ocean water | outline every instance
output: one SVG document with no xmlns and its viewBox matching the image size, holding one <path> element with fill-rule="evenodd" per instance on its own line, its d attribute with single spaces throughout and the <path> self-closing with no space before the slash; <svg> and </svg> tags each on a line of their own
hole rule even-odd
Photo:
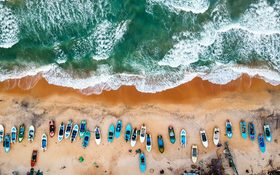
<svg viewBox="0 0 280 175">
<path fill-rule="evenodd" d="M 142 92 L 159 92 L 190 81 L 197 76 L 216 84 L 225 84 L 237 78 L 245 72 L 251 76 L 257 76 L 274 85 L 280 84 L 280 0 L 274 0 L 0 0 L 0 81 L 24 77 L 24 76 L 40 74 L 51 84 L 79 89 L 86 89 L 87 94 L 98 94 L 105 90 L 117 89 L 123 85 L 132 85 Z"/>
</svg>

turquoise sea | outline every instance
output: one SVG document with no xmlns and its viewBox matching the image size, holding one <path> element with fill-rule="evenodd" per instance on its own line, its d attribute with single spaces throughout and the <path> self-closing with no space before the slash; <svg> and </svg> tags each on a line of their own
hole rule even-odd
<svg viewBox="0 0 280 175">
<path fill-rule="evenodd" d="M 100 93 L 104 90 L 117 89 L 123 85 L 132 85 L 142 92 L 157 92 L 172 88 L 189 81 L 198 76 L 215 84 L 224 84 L 239 77 L 243 72 L 253 76 L 257 76 L 274 85 L 280 84 L 280 0 L 0 0 L 0 81 L 17 78 L 40 73 L 50 84 L 69 87 L 76 89 L 90 89 L 87 94 Z"/>
</svg>

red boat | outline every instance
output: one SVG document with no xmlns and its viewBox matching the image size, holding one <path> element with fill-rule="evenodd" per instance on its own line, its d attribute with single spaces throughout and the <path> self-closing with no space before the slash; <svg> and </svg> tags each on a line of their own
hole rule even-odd
<svg viewBox="0 0 280 175">
<path fill-rule="evenodd" d="M 49 123 L 49 133 L 50 137 L 53 137 L 55 134 L 55 121 L 54 120 L 50 120 Z"/>
<path fill-rule="evenodd" d="M 37 159 L 37 150 L 33 150 L 31 160 L 31 167 L 34 167 L 36 163 Z"/>
</svg>

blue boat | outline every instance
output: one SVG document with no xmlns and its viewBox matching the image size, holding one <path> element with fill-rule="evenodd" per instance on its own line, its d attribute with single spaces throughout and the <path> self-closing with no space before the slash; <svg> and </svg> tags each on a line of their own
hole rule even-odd
<svg viewBox="0 0 280 175">
<path fill-rule="evenodd" d="M 245 121 L 243 120 L 241 120 L 240 123 L 240 129 L 241 135 L 245 140 L 247 137 L 247 131 L 246 130 L 247 126 Z"/>
<path fill-rule="evenodd" d="M 115 137 L 118 138 L 120 137 L 122 128 L 122 122 L 123 121 L 119 120 L 117 122 L 115 133 Z"/>
<path fill-rule="evenodd" d="M 140 153 L 139 158 L 139 167 L 141 172 L 144 173 L 146 170 L 146 161 L 145 154 L 144 153 Z"/>
<path fill-rule="evenodd" d="M 84 133 L 82 145 L 84 149 L 85 148 L 89 145 L 90 137 L 91 135 L 89 131 L 87 131 Z"/>
<path fill-rule="evenodd" d="M 267 141 L 270 142 L 272 141 L 272 135 L 270 127 L 268 124 L 265 124 L 264 127 L 264 134 Z"/>
<path fill-rule="evenodd" d="M 130 123 L 128 123 L 126 127 L 125 134 L 125 140 L 126 142 L 130 140 L 131 138 L 132 127 Z"/>
<path fill-rule="evenodd" d="M 9 134 L 6 134 L 4 138 L 3 146 L 6 153 L 8 153 L 10 150 L 11 141 L 10 136 Z"/>
<path fill-rule="evenodd" d="M 17 129 L 14 125 L 14 127 L 12 127 L 11 132 L 11 143 L 15 143 L 17 138 Z"/>
<path fill-rule="evenodd" d="M 162 153 L 164 152 L 164 143 L 162 135 L 158 135 L 157 139 L 158 143 L 158 148 L 161 154 Z"/>
<path fill-rule="evenodd" d="M 82 120 L 80 124 L 80 138 L 83 138 L 85 133 L 87 129 L 86 130 L 87 122 L 86 120 Z"/>
<path fill-rule="evenodd" d="M 230 121 L 228 119 L 226 122 L 226 133 L 227 137 L 231 139 L 233 134 L 232 133 L 232 125 Z"/>
<path fill-rule="evenodd" d="M 264 153 L 266 151 L 266 147 L 264 138 L 263 134 L 259 134 L 258 139 L 259 147 L 262 153 Z"/>
<path fill-rule="evenodd" d="M 168 129 L 170 141 L 173 145 L 176 141 L 176 139 L 174 130 L 173 126 L 169 126 Z"/>
<path fill-rule="evenodd" d="M 109 128 L 108 135 L 108 141 L 109 143 L 113 142 L 115 131 L 115 129 L 114 124 L 111 124 Z"/>
<path fill-rule="evenodd" d="M 249 122 L 248 125 L 248 132 L 250 133 L 248 133 L 250 137 L 251 140 L 254 141 L 256 136 L 255 129 L 253 122 Z"/>
</svg>

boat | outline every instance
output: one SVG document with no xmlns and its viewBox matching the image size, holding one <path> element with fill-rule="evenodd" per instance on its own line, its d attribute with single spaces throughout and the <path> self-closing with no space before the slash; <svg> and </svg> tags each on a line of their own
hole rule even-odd
<svg viewBox="0 0 280 175">
<path fill-rule="evenodd" d="M 80 138 L 84 138 L 83 137 L 86 131 L 86 127 L 87 123 L 86 120 L 82 120 L 80 124 Z"/>
<path fill-rule="evenodd" d="M 111 143 L 112 143 L 114 138 L 115 130 L 114 124 L 112 124 L 109 126 L 108 135 L 108 142 Z"/>
<path fill-rule="evenodd" d="M 144 123 L 141 127 L 140 132 L 140 143 L 144 143 L 146 134 L 146 127 Z"/>
<path fill-rule="evenodd" d="M 205 130 L 201 130 L 200 133 L 202 143 L 205 148 L 209 147 L 208 146 L 208 141 L 207 136 Z"/>
<path fill-rule="evenodd" d="M 4 138 L 3 145 L 5 151 L 7 154 L 10 150 L 11 144 L 10 134 L 6 134 Z"/>
<path fill-rule="evenodd" d="M 133 148 L 136 144 L 137 138 L 137 128 L 134 128 L 132 133 L 131 140 L 131 145 Z"/>
<path fill-rule="evenodd" d="M 128 142 L 131 138 L 132 127 L 130 123 L 129 122 L 126 126 L 125 135 L 125 141 Z"/>
<path fill-rule="evenodd" d="M 84 133 L 83 140 L 82 144 L 83 148 L 86 148 L 89 144 L 91 133 L 88 131 L 87 131 Z"/>
<path fill-rule="evenodd" d="M 146 149 L 149 153 L 151 151 L 152 147 L 152 141 L 151 134 L 148 134 L 147 132 L 146 137 Z"/>
<path fill-rule="evenodd" d="M 272 135 L 270 127 L 268 124 L 265 124 L 264 127 L 264 134 L 267 141 L 270 142 L 272 141 Z"/>
<path fill-rule="evenodd" d="M 71 134 L 71 138 L 70 139 L 71 143 L 74 142 L 78 134 L 79 130 L 79 125 L 77 124 L 75 124 L 72 130 Z"/>
<path fill-rule="evenodd" d="M 29 142 L 33 142 L 34 141 L 35 133 L 35 128 L 32 124 L 29 128 L 28 135 L 28 140 Z"/>
<path fill-rule="evenodd" d="M 2 142 L 4 138 L 5 130 L 4 132 L 4 127 L 1 123 L 0 125 L 0 142 Z"/>
<path fill-rule="evenodd" d="M 37 159 L 37 152 L 38 154 L 37 150 L 33 150 L 31 160 L 31 167 L 34 167 L 36 163 Z"/>
<path fill-rule="evenodd" d="M 63 122 L 62 121 L 59 128 L 58 136 L 58 140 L 60 143 L 63 139 L 64 135 L 64 127 L 65 127 Z"/>
<path fill-rule="evenodd" d="M 74 122 L 70 119 L 67 124 L 66 126 L 65 133 L 65 138 L 68 138 L 70 136 L 72 128 L 73 123 Z"/>
<path fill-rule="evenodd" d="M 115 133 L 115 137 L 118 138 L 120 137 L 122 128 L 122 120 L 118 120 L 116 126 Z"/>
<path fill-rule="evenodd" d="M 229 139 L 231 139 L 233 135 L 232 128 L 232 124 L 228 119 L 226 122 L 226 134 Z"/>
<path fill-rule="evenodd" d="M 17 139 L 17 130 L 16 126 L 13 126 L 11 130 L 11 143 L 15 143 Z"/>
<path fill-rule="evenodd" d="M 193 163 L 196 163 L 198 158 L 198 149 L 197 145 L 192 145 L 192 146 L 191 150 L 192 148 L 191 154 L 191 158 Z"/>
<path fill-rule="evenodd" d="M 24 138 L 25 129 L 25 125 L 23 124 L 21 124 L 19 128 L 18 139 L 19 143 L 20 141 L 21 143 Z"/>
<path fill-rule="evenodd" d="M 41 147 L 43 151 L 46 151 L 47 149 L 47 136 L 44 132 L 44 134 L 42 134 L 41 143 Z"/>
<path fill-rule="evenodd" d="M 146 161 L 145 154 L 144 153 L 140 153 L 139 158 L 139 164 L 140 172 L 144 173 L 146 170 Z"/>
<path fill-rule="evenodd" d="M 94 129 L 95 135 L 95 141 L 97 145 L 100 145 L 101 141 L 101 132 L 99 126 L 96 126 L 95 131 Z"/>
<path fill-rule="evenodd" d="M 184 129 L 182 129 L 180 133 L 180 139 L 181 147 L 184 148 L 186 147 L 187 139 L 186 134 L 186 130 Z"/>
<path fill-rule="evenodd" d="M 173 144 L 177 141 L 176 140 L 175 134 L 173 126 L 169 126 L 168 128 L 169 138 L 171 143 Z"/>
<path fill-rule="evenodd" d="M 54 137 L 55 133 L 55 121 L 54 120 L 50 120 L 49 123 L 49 134 L 51 138 Z"/>
<path fill-rule="evenodd" d="M 251 140 L 254 141 L 256 136 L 255 129 L 253 122 L 249 122 L 248 125 L 248 129 L 249 135 Z"/>
<path fill-rule="evenodd" d="M 214 145 L 218 146 L 217 145 L 219 144 L 220 135 L 220 131 L 218 127 L 216 127 L 214 128 L 213 139 Z"/>
<path fill-rule="evenodd" d="M 259 146 L 261 152 L 264 153 L 266 151 L 266 147 L 265 143 L 264 136 L 263 134 L 259 134 L 258 138 L 258 142 Z"/>
<path fill-rule="evenodd" d="M 164 152 L 164 143 L 162 135 L 158 135 L 157 138 L 159 152 L 162 153 Z"/>
<path fill-rule="evenodd" d="M 245 121 L 243 120 L 241 120 L 240 123 L 240 131 L 242 138 L 247 139 L 247 131 L 246 130 L 247 126 Z"/>
</svg>

